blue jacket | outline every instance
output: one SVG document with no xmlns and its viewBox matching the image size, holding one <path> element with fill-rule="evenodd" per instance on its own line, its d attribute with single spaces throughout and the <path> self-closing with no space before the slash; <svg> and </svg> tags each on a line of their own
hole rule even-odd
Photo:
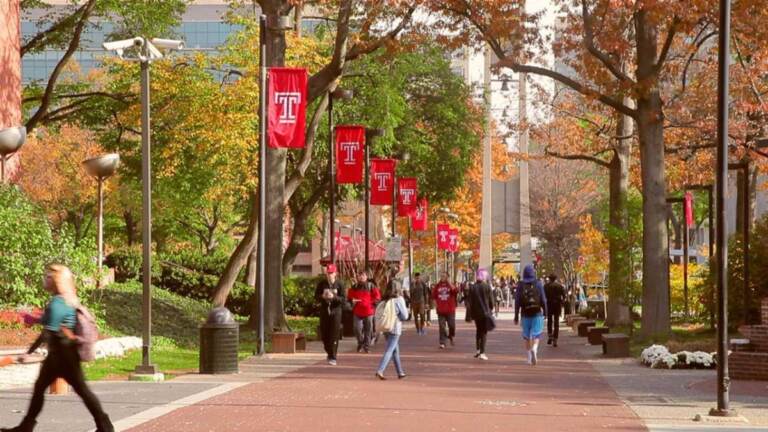
<svg viewBox="0 0 768 432">
<path fill-rule="evenodd" d="M 547 301 L 543 283 L 537 279 L 536 272 L 533 266 L 529 264 L 524 268 L 522 280 L 518 284 L 515 294 L 515 320 L 518 320 L 521 308 L 522 289 L 524 284 L 529 283 L 533 283 L 539 291 L 543 306 L 543 313 L 546 317 L 547 311 Z"/>
</svg>

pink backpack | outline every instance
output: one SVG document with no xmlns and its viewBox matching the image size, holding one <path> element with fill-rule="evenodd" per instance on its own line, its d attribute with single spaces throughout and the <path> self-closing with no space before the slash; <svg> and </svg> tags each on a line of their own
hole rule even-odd
<svg viewBox="0 0 768 432">
<path fill-rule="evenodd" d="M 91 361 L 95 360 L 95 344 L 98 339 L 98 331 L 95 319 L 88 309 L 85 306 L 79 305 L 76 308 L 76 322 L 74 331 L 78 347 L 77 348 L 81 361 Z"/>
</svg>

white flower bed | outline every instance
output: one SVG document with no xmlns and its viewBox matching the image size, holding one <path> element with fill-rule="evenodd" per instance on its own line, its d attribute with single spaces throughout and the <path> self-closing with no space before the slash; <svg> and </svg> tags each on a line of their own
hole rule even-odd
<svg viewBox="0 0 768 432">
<path fill-rule="evenodd" d="M 142 339 L 137 337 L 116 337 L 97 341 L 94 348 L 96 360 L 109 357 L 121 357 L 125 355 L 127 351 L 142 348 Z"/>
<path fill-rule="evenodd" d="M 653 345 L 643 350 L 640 359 L 643 364 L 652 368 L 662 369 L 679 369 L 694 368 L 698 369 L 703 368 L 705 369 L 714 368 L 716 363 L 712 354 L 700 351 L 693 352 L 683 351 L 672 354 L 664 345 Z"/>
</svg>

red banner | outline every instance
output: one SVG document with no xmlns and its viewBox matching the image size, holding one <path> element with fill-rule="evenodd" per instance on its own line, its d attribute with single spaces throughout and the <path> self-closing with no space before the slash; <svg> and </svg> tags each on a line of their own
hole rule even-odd
<svg viewBox="0 0 768 432">
<path fill-rule="evenodd" d="M 459 236 L 458 229 L 452 228 L 450 228 L 448 238 L 449 236 L 449 249 L 447 249 L 451 252 L 458 252 L 459 248 Z"/>
<path fill-rule="evenodd" d="M 449 234 L 450 228 L 448 224 L 438 224 L 437 229 L 437 242 L 439 250 L 448 250 L 450 245 L 450 241 Z"/>
<path fill-rule="evenodd" d="M 426 198 L 422 198 L 418 203 L 416 209 L 411 216 L 412 229 L 416 231 L 424 231 L 428 229 L 428 202 Z"/>
<path fill-rule="evenodd" d="M 305 124 L 307 88 L 307 70 L 302 68 L 275 68 L 268 69 L 268 76 L 269 80 L 267 105 L 268 123 L 268 145 L 273 148 L 303 148 L 305 144 Z"/>
<path fill-rule="evenodd" d="M 335 128 L 336 144 L 336 181 L 340 184 L 351 183 L 353 184 L 362 183 L 364 172 L 365 152 L 364 154 L 365 138 L 365 127 L 354 125 L 352 126 L 338 126 Z"/>
<path fill-rule="evenodd" d="M 402 217 L 411 215 L 416 210 L 417 204 L 417 179 L 410 177 L 397 178 L 398 190 L 397 215 Z"/>
<path fill-rule="evenodd" d="M 392 159 L 371 159 L 370 183 L 370 205 L 392 205 L 393 201 L 396 160 Z"/>
<path fill-rule="evenodd" d="M 684 205 L 686 224 L 689 228 L 694 225 L 693 200 L 693 196 L 691 192 L 686 192 L 685 194 Z"/>
</svg>

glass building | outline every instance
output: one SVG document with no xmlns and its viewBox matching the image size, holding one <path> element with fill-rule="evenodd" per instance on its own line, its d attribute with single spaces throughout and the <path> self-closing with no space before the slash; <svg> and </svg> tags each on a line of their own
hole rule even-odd
<svg viewBox="0 0 768 432">
<path fill-rule="evenodd" d="M 215 51 L 225 43 L 230 35 L 242 27 L 227 23 L 224 18 L 229 6 L 224 0 L 197 0 L 190 4 L 182 17 L 181 24 L 171 32 L 173 38 L 185 40 L 186 50 Z M 98 66 L 101 60 L 107 53 L 102 49 L 101 45 L 113 31 L 112 23 L 100 22 L 88 26 L 83 35 L 80 48 L 73 58 L 83 74 Z M 25 55 L 22 60 L 22 80 L 26 84 L 36 81 L 44 81 L 49 77 L 59 60 L 64 54 L 64 50 L 51 49 L 38 53 Z M 22 40 L 27 40 L 42 30 L 38 26 L 41 17 L 50 13 L 50 10 L 23 11 L 21 24 Z M 303 30 L 311 32 L 322 21 L 318 19 L 305 20 L 301 21 Z M 58 0 L 47 0 L 55 8 L 71 8 L 69 1 Z"/>
</svg>

